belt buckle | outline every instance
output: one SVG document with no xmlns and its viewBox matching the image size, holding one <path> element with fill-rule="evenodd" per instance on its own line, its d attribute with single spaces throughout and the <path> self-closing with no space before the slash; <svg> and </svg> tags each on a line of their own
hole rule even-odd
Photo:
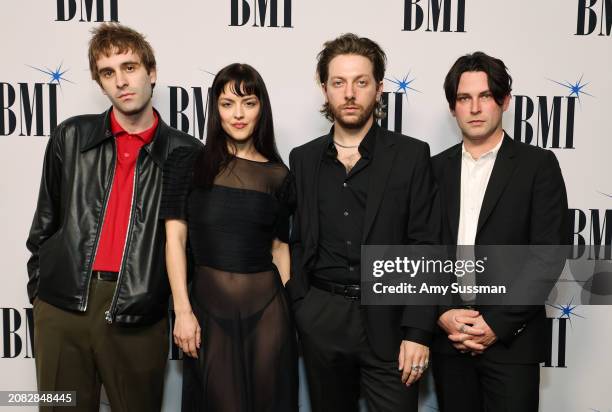
<svg viewBox="0 0 612 412">
<path fill-rule="evenodd" d="M 359 300 L 360 298 L 360 288 L 359 286 L 351 285 L 346 285 L 343 290 L 344 296 L 346 299 L 351 300 Z M 355 294 L 353 293 L 358 292 Z"/>
</svg>

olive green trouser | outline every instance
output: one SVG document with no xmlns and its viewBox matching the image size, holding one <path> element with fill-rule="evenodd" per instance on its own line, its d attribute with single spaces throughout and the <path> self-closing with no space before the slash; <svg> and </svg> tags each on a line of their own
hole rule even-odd
<svg viewBox="0 0 612 412">
<path fill-rule="evenodd" d="M 90 412 L 99 410 L 101 384 L 104 385 L 113 412 L 153 412 L 161 410 L 165 369 L 168 353 L 168 321 L 166 317 L 152 326 L 123 326 L 106 323 L 104 313 L 110 306 L 116 283 L 92 279 L 87 311 L 83 313 L 63 310 L 36 298 L 34 305 L 34 342 L 38 388 L 42 391 L 76 391 L 76 407 L 41 407 L 40 411 L 51 411 Z"/>
</svg>

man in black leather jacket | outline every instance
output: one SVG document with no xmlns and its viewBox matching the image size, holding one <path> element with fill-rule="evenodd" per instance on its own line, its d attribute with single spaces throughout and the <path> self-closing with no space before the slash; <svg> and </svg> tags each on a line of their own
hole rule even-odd
<svg viewBox="0 0 612 412">
<path fill-rule="evenodd" d="M 27 244 L 32 255 L 28 262 L 28 293 L 34 307 L 36 365 L 39 390 L 57 390 L 76 391 L 77 410 L 98 410 L 101 383 L 105 387 L 113 411 L 153 411 L 161 409 L 164 376 L 168 347 L 168 328 L 167 313 L 169 290 L 164 257 L 165 238 L 163 222 L 157 219 L 162 186 L 162 167 L 167 156 L 175 147 L 200 144 L 194 138 L 167 126 L 153 108 L 151 99 L 156 77 L 156 65 L 152 48 L 142 35 L 127 27 L 115 24 L 104 24 L 95 29 L 88 49 L 91 73 L 113 105 L 103 114 L 77 116 L 64 121 L 52 134 L 46 150 L 38 202 Z"/>
</svg>

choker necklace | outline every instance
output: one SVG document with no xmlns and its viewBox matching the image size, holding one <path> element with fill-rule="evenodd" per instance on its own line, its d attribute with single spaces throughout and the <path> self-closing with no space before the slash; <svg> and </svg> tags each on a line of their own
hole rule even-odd
<svg viewBox="0 0 612 412">
<path fill-rule="evenodd" d="M 355 145 L 349 146 L 341 144 L 334 140 L 333 143 L 338 146 L 342 148 L 356 148 L 360 145 Z"/>
</svg>

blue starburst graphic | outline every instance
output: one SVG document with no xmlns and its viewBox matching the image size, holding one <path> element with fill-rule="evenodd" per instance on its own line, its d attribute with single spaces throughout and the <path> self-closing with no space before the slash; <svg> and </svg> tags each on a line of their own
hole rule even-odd
<svg viewBox="0 0 612 412">
<path fill-rule="evenodd" d="M 607 197 L 612 198 L 612 194 L 603 193 L 603 192 L 598 191 L 596 192 L 602 195 Z"/>
<path fill-rule="evenodd" d="M 586 95 L 591 97 L 595 97 L 583 90 L 590 84 L 589 82 L 585 83 L 582 82 L 584 75 L 581 75 L 579 80 L 574 83 L 568 82 L 569 81 L 561 82 L 550 79 L 549 80 L 568 89 L 569 92 L 568 97 L 577 97 L 580 103 L 581 95 Z"/>
<path fill-rule="evenodd" d="M 578 305 L 574 305 L 572 306 L 573 301 L 573 297 L 568 304 L 564 305 L 548 304 L 550 306 L 554 308 L 559 310 L 561 313 L 559 317 L 560 318 L 565 318 L 569 319 L 571 326 L 571 321 L 573 316 L 579 317 L 584 319 L 584 317 L 574 312 Z"/>
<path fill-rule="evenodd" d="M 401 93 L 405 95 L 407 99 L 409 89 L 410 90 L 421 93 L 410 85 L 417 79 L 415 78 L 410 79 L 410 72 L 408 72 L 401 80 L 394 77 L 393 79 L 389 78 L 384 78 L 388 81 L 392 83 L 398 87 L 395 93 Z"/>
<path fill-rule="evenodd" d="M 215 75 L 216 77 L 216 74 L 207 70 L 203 69 L 201 69 L 199 70 L 210 75 L 214 77 Z"/>
<path fill-rule="evenodd" d="M 50 76 L 49 83 L 55 83 L 61 86 L 63 81 L 75 84 L 72 81 L 64 77 L 64 74 L 70 70 L 66 69 L 62 71 L 62 67 L 63 63 L 59 63 L 61 64 L 54 70 L 48 69 L 50 68 L 42 69 L 34 66 L 26 65 L 31 68 L 46 74 Z"/>
</svg>

